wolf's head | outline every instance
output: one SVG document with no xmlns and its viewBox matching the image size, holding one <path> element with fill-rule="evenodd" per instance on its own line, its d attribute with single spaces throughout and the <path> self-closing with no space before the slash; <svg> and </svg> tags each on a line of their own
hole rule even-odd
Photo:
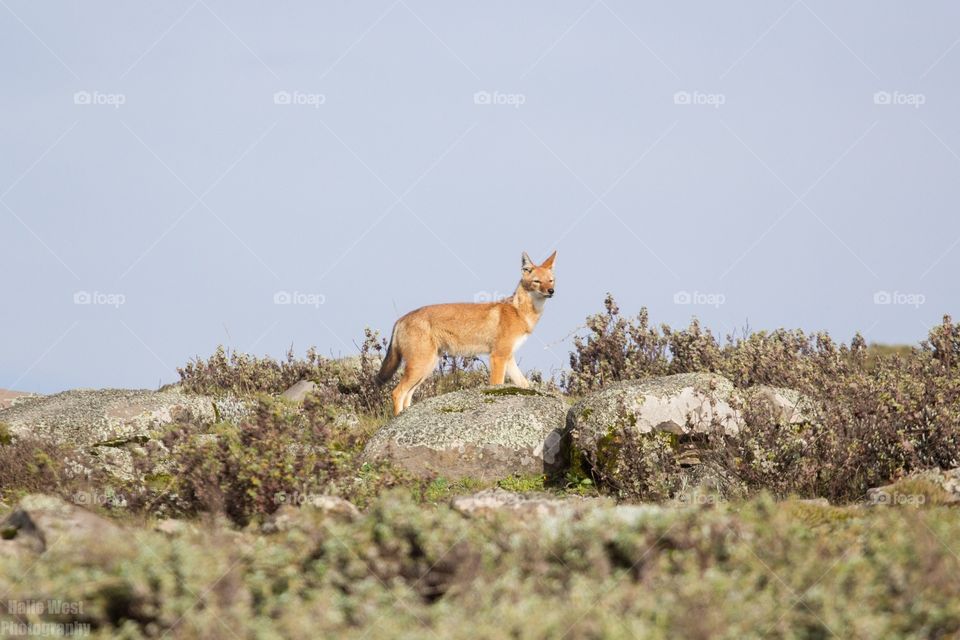
<svg viewBox="0 0 960 640">
<path fill-rule="evenodd" d="M 552 298 L 555 292 L 555 281 L 553 268 L 557 252 L 555 250 L 542 264 L 538 265 L 533 262 L 525 251 L 522 255 L 521 276 L 521 286 L 533 296 L 541 298 Z"/>
</svg>

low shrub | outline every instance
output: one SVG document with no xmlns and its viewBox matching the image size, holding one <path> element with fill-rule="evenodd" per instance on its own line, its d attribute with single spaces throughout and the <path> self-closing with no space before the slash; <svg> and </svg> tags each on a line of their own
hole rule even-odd
<svg viewBox="0 0 960 640">
<path fill-rule="evenodd" d="M 147 454 L 137 460 L 137 470 L 144 479 L 161 468 L 169 469 L 172 486 L 155 492 L 150 482 L 142 480 L 143 493 L 132 500 L 135 506 L 149 505 L 181 513 L 194 514 L 201 512 L 224 513 L 237 524 L 245 525 L 252 519 L 268 515 L 297 496 L 322 493 L 338 470 L 341 457 L 332 445 L 332 414 L 313 398 L 306 398 L 302 414 L 286 403 L 263 397 L 259 402 L 252 418 L 240 424 L 220 423 L 208 429 L 199 429 L 194 425 L 176 425 L 159 441 L 147 443 Z"/>
<path fill-rule="evenodd" d="M 0 502 L 13 502 L 20 496 L 29 493 L 46 493 L 60 496 L 66 500 L 88 506 L 109 506 L 109 500 L 99 500 L 100 504 L 92 504 L 91 496 L 105 496 L 110 495 L 116 482 L 90 462 L 89 454 L 66 445 L 59 445 L 42 439 L 15 436 L 4 430 L 4 437 L 0 438 Z"/>
<path fill-rule="evenodd" d="M 255 356 L 234 351 L 228 352 L 221 344 L 212 356 L 205 360 L 198 357 L 178 369 L 181 386 L 188 392 L 200 394 L 220 395 L 224 394 L 249 395 L 260 393 L 281 393 L 300 380 L 307 379 L 323 384 L 335 378 L 333 366 L 330 360 L 319 355 L 315 348 L 310 347 L 304 359 L 298 359 L 291 348 L 288 352 L 285 360 L 280 361 L 267 357 L 259 358 Z"/>
</svg>

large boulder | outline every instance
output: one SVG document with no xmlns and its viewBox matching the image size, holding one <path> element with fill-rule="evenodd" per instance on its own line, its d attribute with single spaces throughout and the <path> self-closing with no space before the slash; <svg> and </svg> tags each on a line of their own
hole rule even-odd
<svg viewBox="0 0 960 640">
<path fill-rule="evenodd" d="M 424 476 L 438 475 L 451 479 L 468 477 L 485 480 L 499 479 L 516 473 L 525 474 L 552 473 L 561 469 L 566 461 L 563 446 L 563 430 L 567 407 L 562 398 L 552 393 L 509 386 L 493 386 L 459 391 L 434 397 L 413 405 L 378 431 L 368 443 L 364 455 L 369 461 L 389 461 L 417 475 Z"/>
<path fill-rule="evenodd" d="M 730 381 L 720 375 L 708 373 L 685 373 L 642 380 L 618 382 L 589 395 L 572 407 L 569 414 L 569 425 L 576 439 L 585 445 L 594 444 L 613 430 L 627 428 L 639 434 L 663 432 L 679 435 L 690 435 L 721 432 L 730 435 L 735 435 L 744 424 L 741 409 L 747 405 L 768 410 L 776 423 L 793 423 L 809 421 L 812 414 L 812 403 L 795 390 L 761 385 L 744 390 L 736 389 Z"/>
<path fill-rule="evenodd" d="M 593 468 L 607 475 L 616 476 L 620 467 L 618 442 L 622 433 L 654 436 L 658 434 L 670 442 L 677 455 L 677 461 L 682 469 L 701 465 L 699 451 L 707 439 L 706 434 L 735 435 L 745 426 L 744 414 L 746 410 L 760 414 L 772 424 L 789 424 L 811 421 L 814 414 L 813 403 L 794 390 L 767 386 L 737 389 L 723 376 L 707 373 L 687 373 L 642 380 L 619 382 L 587 396 L 570 409 L 567 420 L 567 427 L 576 455 L 582 455 Z M 705 469 L 684 471 L 681 485 L 701 482 Z M 709 484 L 728 485 L 720 481 Z"/>
<path fill-rule="evenodd" d="M 19 403 L 0 411 L 0 421 L 13 439 L 26 438 L 68 447 L 88 454 L 90 464 L 107 470 L 124 479 L 129 476 L 131 469 L 129 450 L 163 434 L 169 425 L 179 422 L 212 423 L 224 419 L 237 419 L 246 412 L 245 404 L 235 400 L 188 395 L 176 386 L 160 391 L 111 389 L 95 390 L 72 390 Z"/>
<path fill-rule="evenodd" d="M 688 373 L 636 381 L 627 381 L 616 383 L 589 395 L 572 407 L 569 413 L 569 424 L 573 437 L 582 448 L 595 449 L 597 443 L 612 432 L 626 428 L 641 434 L 656 432 L 687 434 L 712 432 L 720 429 L 728 433 L 736 433 L 741 425 L 740 414 L 733 405 L 734 387 L 728 380 L 719 375 L 704 373 Z"/>
</svg>

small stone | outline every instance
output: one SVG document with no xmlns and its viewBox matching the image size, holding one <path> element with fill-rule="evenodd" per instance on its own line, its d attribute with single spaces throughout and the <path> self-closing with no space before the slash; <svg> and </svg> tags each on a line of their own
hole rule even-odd
<svg viewBox="0 0 960 640">
<path fill-rule="evenodd" d="M 312 380 L 301 380 L 293 385 L 281 394 L 281 397 L 295 403 L 302 403 L 306 396 L 316 391 L 318 387 Z"/>
</svg>

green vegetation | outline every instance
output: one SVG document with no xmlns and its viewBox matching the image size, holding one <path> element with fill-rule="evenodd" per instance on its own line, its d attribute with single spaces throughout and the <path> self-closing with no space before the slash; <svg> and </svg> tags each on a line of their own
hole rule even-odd
<svg viewBox="0 0 960 640">
<path fill-rule="evenodd" d="M 425 508 L 403 491 L 385 493 L 357 520 L 303 518 L 296 526 L 265 537 L 254 530 L 231 531 L 216 523 L 173 537 L 145 530 L 137 534 L 137 545 L 110 539 L 93 540 L 85 550 L 52 547 L 38 564 L 33 557 L 0 557 L 0 587 L 10 598 L 33 597 L 83 603 L 82 617 L 96 638 L 201 637 L 464 637 L 464 621 L 469 620 L 469 636 L 480 638 L 614 638 L 871 637 L 940 638 L 960 633 L 960 563 L 948 545 L 960 536 L 960 520 L 946 507 L 841 508 L 759 497 L 744 503 L 655 510 L 630 516 L 597 510 L 563 527 L 524 518 L 499 519 L 497 527 L 467 519 L 443 505 Z M 40 612 L 26 617 L 38 622 L 65 619 Z"/>
<path fill-rule="evenodd" d="M 390 419 L 389 388 L 374 383 L 384 341 L 368 330 L 359 360 L 344 363 L 320 357 L 315 350 L 282 362 L 224 351 L 181 368 L 182 387 L 189 392 L 245 398 L 256 408 L 242 423 L 176 424 L 159 440 L 127 439 L 101 443 L 100 456 L 131 456 L 133 477 L 123 479 L 83 468 L 77 451 L 12 434 L 0 423 L 0 501 L 6 510 L 26 493 L 111 496 L 84 506 L 125 523 L 121 540 L 105 535 L 82 549 L 52 544 L 42 556 L 0 553 L 0 589 L 6 601 L 45 599 L 83 603 L 82 615 L 0 614 L 0 621 L 85 622 L 95 638 L 463 637 L 571 638 L 874 637 L 935 638 L 960 636 L 960 596 L 956 492 L 925 470 L 960 467 L 960 329 L 947 317 L 918 347 L 868 347 L 860 337 L 839 345 L 827 335 L 781 330 L 718 340 L 695 322 L 683 330 L 651 325 L 646 310 L 627 320 L 608 296 L 604 312 L 587 318 L 588 333 L 578 339 L 558 391 L 575 398 L 620 381 L 696 371 L 719 372 L 741 388 L 761 384 L 795 389 L 811 400 L 811 419 L 792 425 L 750 403 L 740 407 L 747 425 L 735 436 L 708 435 L 694 443 L 673 433 L 636 434 L 625 412 L 601 439 L 595 465 L 571 442 L 564 474 L 511 476 L 494 481 L 413 477 L 386 463 L 373 464 L 361 455 L 367 440 Z M 491 518 L 463 515 L 449 507 L 451 498 L 491 488 L 599 503 L 567 519 L 507 512 Z M 486 373 L 476 360 L 448 359 L 416 399 L 486 384 Z M 326 515 L 304 496 L 343 497 L 361 510 L 360 516 Z M 319 386 L 300 406 L 277 398 L 284 389 L 305 377 Z M 193 527 L 175 534 L 153 531 L 159 518 L 187 519 Z M 507 386 L 482 393 L 534 395 L 540 392 Z M 691 466 L 684 456 L 694 444 L 699 464 Z"/>
</svg>

